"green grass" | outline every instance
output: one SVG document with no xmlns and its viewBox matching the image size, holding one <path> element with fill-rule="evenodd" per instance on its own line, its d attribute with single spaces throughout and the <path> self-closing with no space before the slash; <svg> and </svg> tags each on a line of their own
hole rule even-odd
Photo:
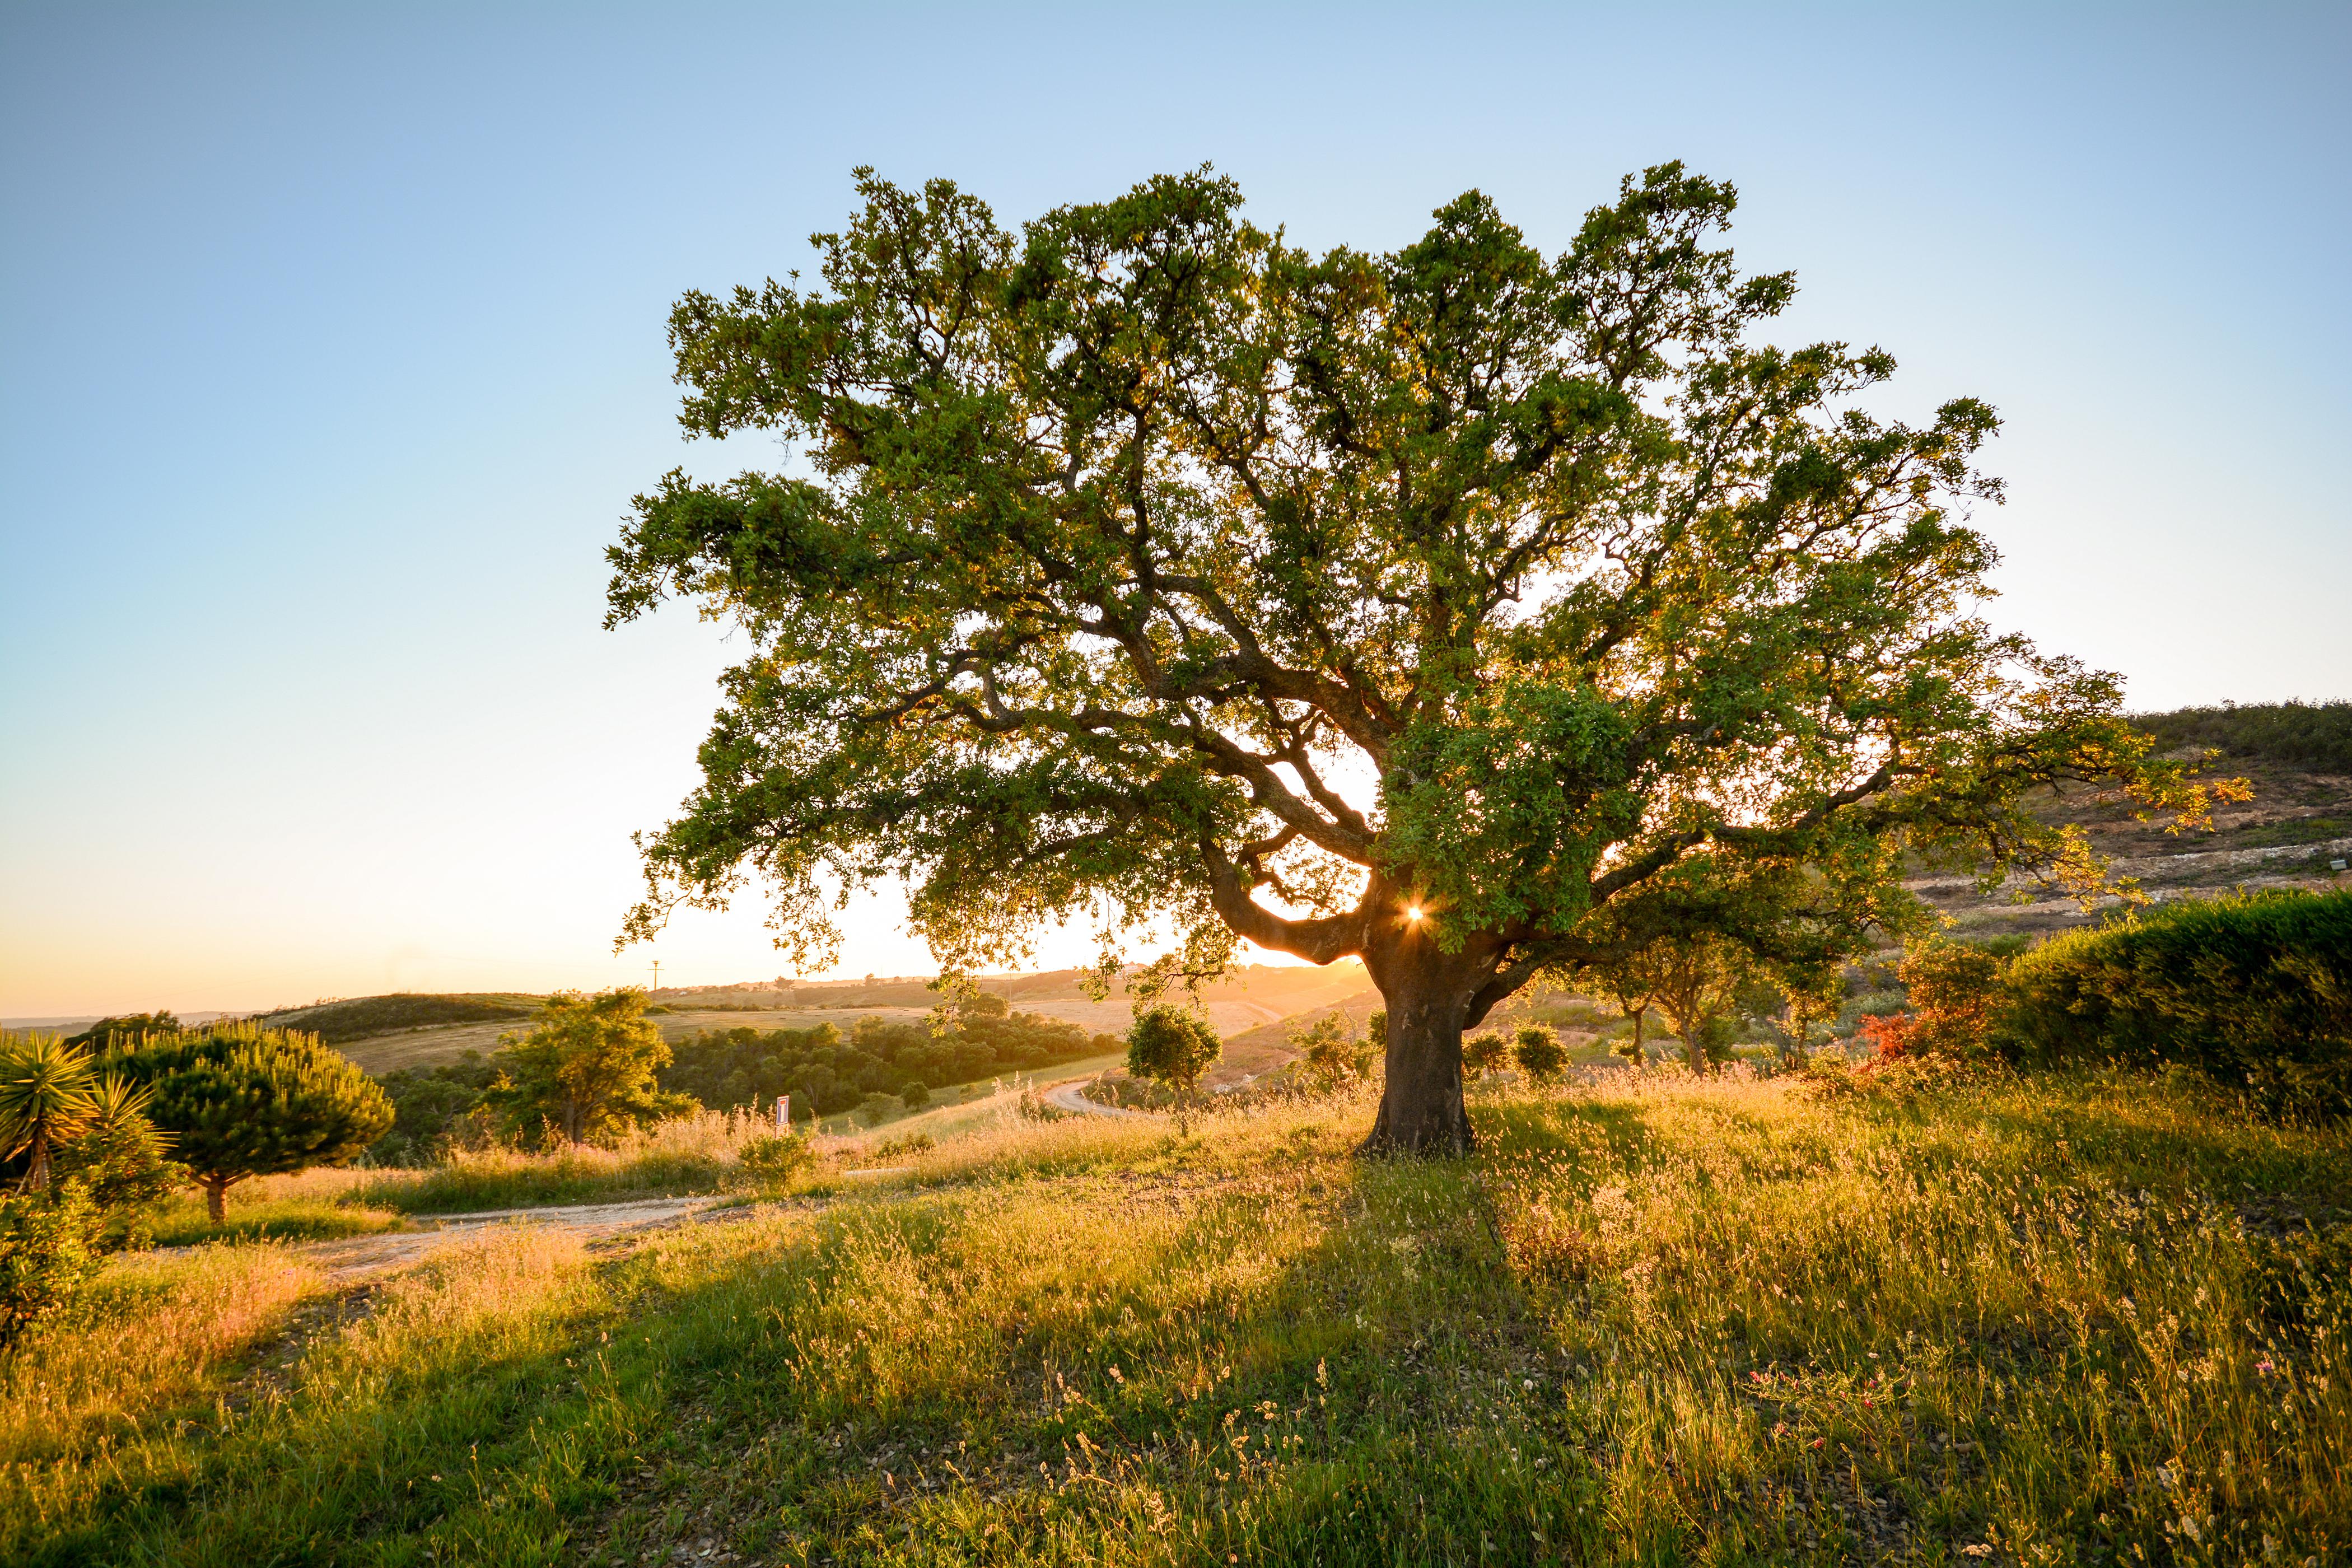
<svg viewBox="0 0 2352 1568">
<path fill-rule="evenodd" d="M 2236 836 L 2235 844 L 2246 847 L 2283 847 L 2352 837 L 2352 817 L 2310 817 L 2285 821 L 2242 830 Z"/>
<path fill-rule="evenodd" d="M 1479 1092 L 1480 1153 L 1435 1164 L 1363 1163 L 1348 1153 L 1370 1113 L 1363 1099 L 1167 1124 L 1094 1120 L 993 1125 L 921 1154 L 898 1188 L 773 1206 L 599 1257 L 541 1230 L 501 1229 L 388 1285 L 340 1318 L 284 1248 L 209 1249 L 279 1307 L 230 1309 L 231 1288 L 124 1295 L 26 1347 L 0 1387 L 0 1560 L 30 1563 L 645 1563 L 725 1550 L 761 1563 L 2328 1563 L 2352 1550 L 2347 1232 L 2309 1226 L 2352 1178 L 2345 1132 L 2266 1126 L 2181 1086 L 2088 1076 L 1993 1084 L 1896 1104 L 1811 1101 L 1790 1081 L 1700 1083 L 1649 1073 L 1561 1093 Z M 108 1372 L 98 1352 L 166 1299 L 208 1356 Z M 114 1382 L 96 1394 L 50 1387 L 53 1366 Z"/>
<path fill-rule="evenodd" d="M 161 1247 L 183 1247 L 203 1243 L 269 1240 L 307 1241 L 338 1239 L 396 1228 L 403 1223 L 401 1215 L 388 1208 L 322 1196 L 295 1196 L 245 1203 L 236 1202 L 233 1188 L 225 1224 L 212 1223 L 200 1197 L 178 1196 L 159 1210 L 154 1222 L 153 1241 Z"/>
</svg>

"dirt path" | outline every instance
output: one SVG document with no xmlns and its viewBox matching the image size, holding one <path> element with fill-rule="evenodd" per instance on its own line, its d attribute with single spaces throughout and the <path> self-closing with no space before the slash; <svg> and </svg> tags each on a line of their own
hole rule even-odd
<svg viewBox="0 0 2352 1568">
<path fill-rule="evenodd" d="M 1088 1080 L 1080 1079 L 1051 1088 L 1043 1095 L 1045 1102 L 1058 1109 L 1077 1113 L 1117 1118 L 1150 1118 L 1156 1114 L 1127 1108 L 1108 1106 L 1088 1099 L 1081 1092 Z"/>
<path fill-rule="evenodd" d="M 637 1234 L 687 1221 L 727 1200 L 704 1195 L 604 1204 L 498 1210 L 459 1215 L 415 1216 L 411 1223 L 418 1228 L 310 1244 L 299 1250 L 322 1266 L 331 1280 L 342 1286 L 421 1262 L 437 1251 L 498 1223 L 550 1226 L 594 1241 Z M 750 1213 L 747 1207 L 724 1210 L 728 1216 Z"/>
</svg>

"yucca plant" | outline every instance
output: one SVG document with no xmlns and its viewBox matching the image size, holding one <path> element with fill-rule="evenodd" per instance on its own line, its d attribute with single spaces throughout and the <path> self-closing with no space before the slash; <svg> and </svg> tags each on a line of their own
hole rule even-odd
<svg viewBox="0 0 2352 1568">
<path fill-rule="evenodd" d="M 88 1127 L 101 1110 L 90 1056 L 52 1034 L 33 1033 L 0 1038 L 0 1158 L 26 1153 L 29 1160 L 21 1190 L 40 1194 L 48 1188 L 53 1151 Z"/>
</svg>

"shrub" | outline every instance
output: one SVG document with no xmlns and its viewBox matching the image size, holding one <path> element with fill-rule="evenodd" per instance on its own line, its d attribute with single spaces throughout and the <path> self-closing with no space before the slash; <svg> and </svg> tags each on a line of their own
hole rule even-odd
<svg viewBox="0 0 2352 1568">
<path fill-rule="evenodd" d="M 899 1098 L 909 1110 L 919 1110 L 929 1104 L 931 1097 L 929 1088 L 920 1081 L 908 1081 L 899 1091 Z"/>
<path fill-rule="evenodd" d="M 1900 977 L 1912 1006 L 1907 1050 L 1960 1059 L 1981 1055 L 1990 1047 L 1995 1017 L 2003 999 L 2006 961 L 1986 948 L 1945 939 L 1931 939 L 1910 949 L 1901 965 Z"/>
<path fill-rule="evenodd" d="M 0 1197 L 0 1350 L 8 1347 L 30 1326 L 68 1302 L 94 1268 L 100 1252 L 101 1219 L 86 1186 L 68 1177 L 51 1194 L 21 1193 Z"/>
<path fill-rule="evenodd" d="M 1196 1091 L 1201 1075 L 1222 1056 L 1223 1043 L 1210 1021 L 1195 1013 L 1165 1005 L 1150 1008 L 1135 1020 L 1128 1038 L 1128 1068 L 1131 1076 L 1157 1080 L 1183 1094 Z"/>
<path fill-rule="evenodd" d="M 153 1100 L 153 1089 L 110 1075 L 100 1079 L 93 1092 L 94 1110 L 89 1124 L 57 1157 L 59 1173 L 82 1184 L 107 1222 L 110 1241 L 144 1246 L 152 1233 L 143 1211 L 191 1181 L 189 1169 L 170 1157 L 171 1139 L 146 1114 Z"/>
<path fill-rule="evenodd" d="M 814 1164 L 815 1156 L 807 1140 L 797 1136 L 772 1135 L 751 1139 L 741 1146 L 737 1156 L 743 1170 L 765 1182 L 782 1182 Z"/>
<path fill-rule="evenodd" d="M 1335 1089 L 1370 1077 L 1375 1051 L 1370 1041 L 1358 1037 L 1343 1013 L 1334 1012 L 1292 1032 L 1291 1044 L 1303 1055 L 1306 1076 L 1324 1089 Z"/>
<path fill-rule="evenodd" d="M 901 1113 L 906 1110 L 904 1102 L 897 1096 L 877 1092 L 866 1094 L 855 1111 L 855 1118 L 871 1126 Z"/>
<path fill-rule="evenodd" d="M 2102 929 L 2058 937 L 2017 960 L 2010 972 L 2004 1045 L 2025 1060 L 2095 1058 L 2125 1062 L 2179 1063 L 2249 1091 L 2272 1110 L 2334 1116 L 2352 1112 L 2352 892 L 2310 893 L 2282 891 L 2211 900 L 2182 900 L 2137 913 Z"/>
<path fill-rule="evenodd" d="M 1514 1044 L 1514 1056 L 1521 1070 L 1538 1082 L 1549 1082 L 1559 1075 L 1565 1059 L 1565 1054 L 1553 1030 L 1540 1026 L 1529 1025 L 1518 1028 Z"/>
<path fill-rule="evenodd" d="M 1510 1061 L 1510 1046 L 1499 1034 L 1489 1031 L 1469 1037 L 1463 1043 L 1464 1077 L 1473 1082 L 1489 1073 L 1501 1071 Z"/>
</svg>

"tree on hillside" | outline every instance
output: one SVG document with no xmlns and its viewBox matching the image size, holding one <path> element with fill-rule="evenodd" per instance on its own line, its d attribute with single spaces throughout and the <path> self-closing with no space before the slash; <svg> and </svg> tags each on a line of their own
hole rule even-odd
<svg viewBox="0 0 2352 1568">
<path fill-rule="evenodd" d="M 689 434 L 769 430 L 796 443 L 805 468 L 702 484 L 675 470 L 640 498 L 612 558 L 609 625 L 682 596 L 739 626 L 748 640 L 681 814 L 642 844 L 649 888 L 622 935 L 649 937 L 678 903 L 716 908 L 755 873 L 777 889 L 779 941 L 803 963 L 833 945 L 842 889 L 903 876 L 915 925 L 951 970 L 1014 962 L 1041 921 L 1099 917 L 1108 937 L 1165 921 L 1191 974 L 1215 969 L 1243 939 L 1320 963 L 1360 954 L 1387 1003 L 1386 1087 L 1368 1149 L 1465 1149 L 1461 1035 L 1534 976 L 1605 954 L 1613 905 L 1688 862 L 1787 870 L 1823 922 L 1875 918 L 1897 904 L 1905 856 L 2095 880 L 2082 843 L 2032 819 L 2019 797 L 2053 779 L 2110 777 L 2148 804 L 2193 813 L 2202 802 L 2116 713 L 2117 682 L 1991 630 L 1972 613 L 1996 554 L 1961 513 L 2000 491 L 1971 465 L 1998 422 L 1985 403 L 1960 397 L 1916 426 L 1858 406 L 1894 370 L 1887 354 L 1832 342 L 1786 350 L 1749 341 L 1794 295 L 1789 275 L 1743 276 L 1715 241 L 1735 205 L 1732 188 L 1667 163 L 1631 180 L 1548 258 L 1475 191 L 1444 205 L 1425 237 L 1391 254 L 1308 253 L 1242 219 L 1236 186 L 1202 170 L 1043 216 L 1016 235 L 947 181 L 908 191 L 860 172 L 861 212 L 818 243 L 824 283 L 686 296 L 669 322 Z"/>
<path fill-rule="evenodd" d="M 659 1090 L 656 1074 L 671 1061 L 671 1050 L 646 1013 L 648 996 L 642 989 L 622 988 L 592 995 L 564 991 L 547 997 L 533 1030 L 508 1045 L 492 1058 L 504 1076 L 491 1095 L 515 1129 L 527 1133 L 549 1125 L 570 1144 L 608 1139 L 646 1120 L 683 1113 L 695 1107 L 689 1096 Z"/>
<path fill-rule="evenodd" d="M 153 1037 L 103 1058 L 101 1068 L 153 1090 L 145 1113 L 172 1138 L 172 1152 L 203 1189 L 213 1222 L 224 1223 L 226 1190 L 252 1177 L 348 1163 L 392 1126 L 394 1110 L 383 1089 L 354 1063 L 309 1035 L 237 1022 L 173 1037 Z"/>
<path fill-rule="evenodd" d="M 1137 1017 L 1128 1036 L 1128 1068 L 1131 1076 L 1157 1080 L 1187 1095 L 1197 1089 L 1200 1078 L 1222 1055 L 1222 1040 L 1209 1020 L 1195 1012 L 1164 1005 L 1151 1007 Z"/>
</svg>

